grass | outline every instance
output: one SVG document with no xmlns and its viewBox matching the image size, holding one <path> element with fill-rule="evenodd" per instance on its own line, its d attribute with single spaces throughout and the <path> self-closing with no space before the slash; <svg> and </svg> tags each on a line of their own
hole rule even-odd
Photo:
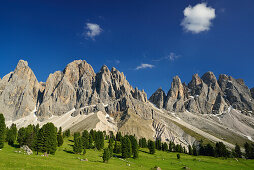
<svg viewBox="0 0 254 170">
<path fill-rule="evenodd" d="M 134 159 L 130 158 L 125 160 L 120 158 L 120 155 L 115 155 L 116 157 L 111 158 L 108 163 L 103 163 L 101 158 L 102 154 L 102 151 L 97 151 L 92 149 L 88 149 L 86 155 L 78 155 L 72 153 L 72 143 L 69 139 L 65 139 L 64 145 L 58 149 L 55 155 L 50 155 L 46 157 L 41 156 L 42 154 L 25 155 L 21 153 L 16 153 L 17 148 L 11 147 L 6 144 L 4 148 L 0 152 L 0 169 L 91 169 L 95 170 L 108 169 L 112 170 L 127 169 L 141 169 L 147 170 L 152 168 L 158 166 L 162 169 L 181 169 L 186 166 L 194 170 L 204 169 L 219 170 L 241 170 L 254 169 L 254 160 L 234 159 L 229 159 L 217 158 L 201 156 L 191 156 L 184 154 L 180 154 L 181 157 L 179 161 L 176 157 L 177 153 L 169 153 L 160 151 L 156 151 L 155 155 L 148 154 L 148 149 L 141 149 L 139 153 L 139 159 Z M 87 158 L 89 162 L 80 161 L 78 158 L 84 159 Z"/>
</svg>

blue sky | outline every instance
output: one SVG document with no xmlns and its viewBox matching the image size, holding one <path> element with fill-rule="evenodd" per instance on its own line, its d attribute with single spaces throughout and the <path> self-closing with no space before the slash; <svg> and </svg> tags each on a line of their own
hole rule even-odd
<svg viewBox="0 0 254 170">
<path fill-rule="evenodd" d="M 14 69 L 19 59 L 27 60 L 39 81 L 46 81 L 49 74 L 59 70 L 63 70 L 66 65 L 76 59 L 83 59 L 93 66 L 96 73 L 104 63 L 110 68 L 114 66 L 125 74 L 130 83 L 134 86 L 145 90 L 149 97 L 159 86 L 167 91 L 174 75 L 179 75 L 183 82 L 189 82 L 194 73 L 203 74 L 208 71 L 213 71 L 217 77 L 221 74 L 228 74 L 236 78 L 243 78 L 249 87 L 254 87 L 253 65 L 254 61 L 254 19 L 254 0 L 210 0 L 206 1 L 196 0 L 113 0 L 84 0 L 66 1 L 62 0 L 38 1 L 6 1 L 0 0 L 0 55 L 1 59 L 0 66 L 0 78 Z"/>
</svg>

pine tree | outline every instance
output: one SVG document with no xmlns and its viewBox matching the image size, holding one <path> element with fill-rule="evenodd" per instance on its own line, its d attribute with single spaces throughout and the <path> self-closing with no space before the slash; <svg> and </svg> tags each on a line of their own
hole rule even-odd
<svg viewBox="0 0 254 170">
<path fill-rule="evenodd" d="M 57 149 L 57 129 L 54 125 L 53 123 L 48 123 L 44 125 L 43 126 L 42 128 L 46 129 L 44 130 L 45 134 L 44 132 L 45 138 L 45 144 L 46 152 L 49 154 L 55 154 L 55 152 Z"/>
<path fill-rule="evenodd" d="M 90 149 L 93 148 L 93 136 L 90 132 L 89 137 L 89 147 Z"/>
<path fill-rule="evenodd" d="M 17 129 L 15 124 L 12 124 L 10 128 L 7 132 L 6 138 L 9 145 L 13 146 L 16 140 L 17 136 Z"/>
<path fill-rule="evenodd" d="M 17 140 L 20 146 L 23 146 L 25 144 L 26 136 L 26 129 L 23 127 L 19 129 L 18 134 Z"/>
<path fill-rule="evenodd" d="M 155 144 L 157 150 L 161 150 L 161 140 L 160 139 L 156 139 Z"/>
<path fill-rule="evenodd" d="M 109 142 L 108 148 L 110 153 L 110 157 L 114 156 L 113 155 L 113 143 L 114 141 L 112 137 L 111 139 L 110 137 Z"/>
<path fill-rule="evenodd" d="M 82 141 L 80 136 L 79 136 L 74 139 L 74 143 L 73 150 L 75 154 L 80 154 L 82 151 Z"/>
<path fill-rule="evenodd" d="M 195 145 L 192 146 L 193 151 L 193 155 L 196 156 L 198 155 L 197 149 Z"/>
<path fill-rule="evenodd" d="M 122 140 L 122 145 L 121 143 L 122 149 L 121 148 L 122 152 L 122 156 L 123 158 L 127 158 L 131 157 L 132 151 L 131 141 L 130 140 L 128 136 L 125 136 Z"/>
<path fill-rule="evenodd" d="M 121 153 L 121 147 L 116 140 L 115 143 L 114 147 L 113 152 L 117 154 Z"/>
<path fill-rule="evenodd" d="M 104 164 L 105 163 L 107 163 L 109 161 L 110 157 L 110 152 L 109 148 L 105 148 L 107 149 L 104 149 L 103 156 L 102 156 Z"/>
<path fill-rule="evenodd" d="M 82 137 L 83 147 L 87 149 L 89 148 L 89 134 L 87 130 L 84 130 L 82 134 Z"/>
<path fill-rule="evenodd" d="M 70 137 L 70 129 L 66 130 L 64 133 L 65 135 L 63 136 Z"/>
<path fill-rule="evenodd" d="M 5 119 L 3 115 L 4 114 L 0 114 L 0 149 L 4 147 L 5 137 L 6 130 Z"/>
<path fill-rule="evenodd" d="M 229 153 L 228 150 L 227 150 L 225 145 L 221 142 L 217 142 L 215 148 L 215 155 L 218 157 L 229 157 Z"/>
<path fill-rule="evenodd" d="M 150 154 L 154 154 L 155 152 L 155 142 L 150 140 L 148 142 L 148 146 L 149 152 Z"/>
<path fill-rule="evenodd" d="M 57 136 L 58 147 L 62 146 L 63 144 L 63 138 L 62 133 L 62 129 L 60 126 Z"/>
<path fill-rule="evenodd" d="M 27 145 L 28 147 L 32 149 L 32 148 L 34 144 L 34 139 L 35 135 L 34 130 L 34 126 L 32 125 L 28 125 L 25 129 L 25 138 L 24 145 Z"/>
<path fill-rule="evenodd" d="M 80 133 L 79 132 L 75 132 L 74 135 L 74 139 L 80 137 Z"/>
<path fill-rule="evenodd" d="M 121 141 L 122 136 L 121 133 L 122 132 L 117 132 L 116 137 L 116 141 Z"/>
<path fill-rule="evenodd" d="M 132 148 L 133 158 L 135 159 L 139 157 L 139 153 L 137 141 L 134 137 L 134 141 L 132 143 Z"/>
<path fill-rule="evenodd" d="M 215 152 L 213 146 L 211 144 L 207 144 L 204 148 L 205 152 L 204 150 L 205 154 L 203 155 L 209 156 L 213 156 L 214 157 L 215 156 Z"/>
<path fill-rule="evenodd" d="M 165 141 L 162 146 L 162 150 L 165 151 L 169 150 L 168 149 L 168 145 Z"/>
</svg>

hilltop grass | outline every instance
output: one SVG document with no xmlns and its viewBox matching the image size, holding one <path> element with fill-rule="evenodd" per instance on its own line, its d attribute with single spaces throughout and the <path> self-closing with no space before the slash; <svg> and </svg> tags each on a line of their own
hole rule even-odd
<svg viewBox="0 0 254 170">
<path fill-rule="evenodd" d="M 91 169 L 95 170 L 108 169 L 112 170 L 125 169 L 145 169 L 147 170 L 157 166 L 161 167 L 163 169 L 181 169 L 186 166 L 194 170 L 205 169 L 219 170 L 223 169 L 225 170 L 254 169 L 254 160 L 234 159 L 215 158 L 211 157 L 201 156 L 191 156 L 184 154 L 180 154 L 181 158 L 179 161 L 176 157 L 177 153 L 169 153 L 155 150 L 157 151 L 154 155 L 148 154 L 148 149 L 140 149 L 139 158 L 137 159 L 130 158 L 125 160 L 120 158 L 120 155 L 115 155 L 116 157 L 111 158 L 108 163 L 103 163 L 101 158 L 102 154 L 102 151 L 98 151 L 91 149 L 87 149 L 86 155 L 78 155 L 72 153 L 72 146 L 73 142 L 69 139 L 65 139 L 64 145 L 58 149 L 55 155 L 50 155 L 46 157 L 41 156 L 42 154 L 25 155 L 21 153 L 13 152 L 20 149 L 11 147 L 6 144 L 4 148 L 0 152 L 0 169 Z M 87 158 L 89 162 L 81 161 L 78 158 L 84 159 Z"/>
</svg>

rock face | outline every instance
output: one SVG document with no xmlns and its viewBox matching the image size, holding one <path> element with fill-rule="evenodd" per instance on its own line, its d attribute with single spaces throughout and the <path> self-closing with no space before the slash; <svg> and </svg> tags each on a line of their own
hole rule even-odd
<svg viewBox="0 0 254 170">
<path fill-rule="evenodd" d="M 182 112 L 186 110 L 196 113 L 207 114 L 220 114 L 224 112 L 231 106 L 245 114 L 254 112 L 254 98 L 253 100 L 254 90 L 252 89 L 250 90 L 244 83 L 243 79 L 235 79 L 230 76 L 224 75 L 220 75 L 218 82 L 215 75 L 211 72 L 207 72 L 200 78 L 197 74 L 193 75 L 191 82 L 187 86 L 183 83 L 182 85 L 180 78 L 178 76 L 174 77 L 171 86 L 171 88 L 168 93 L 165 100 L 163 101 L 165 109 L 169 111 Z M 158 101 L 162 101 L 162 98 L 154 97 L 159 95 L 157 90 L 152 96 L 150 101 L 156 105 L 157 107 L 161 108 L 161 105 L 158 105 Z"/>
<path fill-rule="evenodd" d="M 185 97 L 184 92 L 184 88 L 179 77 L 177 76 L 173 78 L 173 82 L 171 84 L 171 88 L 168 93 L 166 99 L 165 104 L 165 108 L 166 110 L 179 112 L 184 111 L 184 103 Z"/>
<path fill-rule="evenodd" d="M 160 108 L 160 109 L 164 107 L 164 102 L 166 98 L 166 94 L 165 93 L 162 89 L 163 88 L 158 88 L 160 89 L 157 89 L 155 93 L 149 98 L 149 101 L 153 103 L 159 108 Z"/>
<path fill-rule="evenodd" d="M 4 113 L 7 120 L 15 120 L 23 117 L 35 112 L 39 119 L 42 120 L 46 119 L 52 116 L 60 116 L 73 109 L 77 110 L 72 115 L 83 114 L 87 114 L 90 112 L 99 111 L 106 111 L 111 114 L 124 111 L 128 108 L 132 108 L 138 115 L 145 115 L 148 109 L 143 106 L 147 101 L 147 97 L 145 92 L 132 87 L 128 82 L 123 74 L 113 67 L 111 71 L 104 65 L 96 75 L 92 67 L 85 60 L 77 60 L 67 65 L 63 71 L 57 71 L 49 76 L 46 83 L 38 83 L 37 79 L 32 71 L 28 66 L 27 61 L 20 60 L 14 72 L 12 72 L 4 77 L 0 82 L 0 112 Z"/>
<path fill-rule="evenodd" d="M 34 74 L 30 68 L 29 69 L 28 64 L 26 61 L 20 60 L 15 70 L 4 77 L 3 78 L 0 82 L 0 112 L 4 114 L 6 120 L 11 120 L 20 118 L 26 116 L 32 112 L 36 107 L 36 102 L 37 104 L 39 94 L 43 88 L 38 82 Z"/>
</svg>

